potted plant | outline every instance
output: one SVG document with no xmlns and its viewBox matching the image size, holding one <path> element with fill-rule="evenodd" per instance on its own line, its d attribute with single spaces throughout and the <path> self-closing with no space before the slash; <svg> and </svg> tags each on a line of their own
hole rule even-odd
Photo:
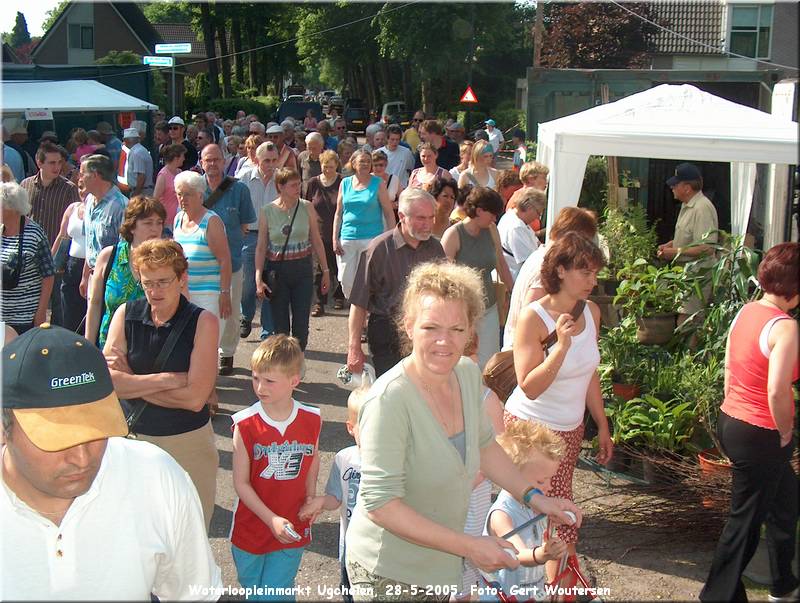
<svg viewBox="0 0 800 603">
<path fill-rule="evenodd" d="M 608 263 L 598 276 L 598 292 L 602 295 L 614 296 L 620 279 L 624 274 L 624 267 L 632 265 L 639 257 L 650 261 L 655 257 L 657 236 L 654 226 L 648 226 L 646 214 L 642 207 L 633 206 L 624 211 L 608 207 L 604 212 L 603 218 L 598 228 L 599 241 L 607 256 Z"/>
<path fill-rule="evenodd" d="M 664 344 L 670 341 L 676 326 L 677 310 L 680 306 L 688 288 L 684 278 L 684 272 L 682 266 L 666 266 L 658 268 L 650 264 L 642 257 L 625 269 L 628 276 L 620 283 L 614 302 L 621 304 L 622 308 L 637 320 L 637 337 L 640 342 L 646 344 Z"/>
<path fill-rule="evenodd" d="M 636 338 L 635 329 L 635 323 L 632 318 L 626 317 L 620 325 L 606 331 L 601 335 L 599 345 L 602 362 L 600 369 L 601 381 L 610 381 L 613 394 L 627 400 L 638 396 L 641 391 L 638 381 L 644 360 L 642 347 Z"/>
</svg>

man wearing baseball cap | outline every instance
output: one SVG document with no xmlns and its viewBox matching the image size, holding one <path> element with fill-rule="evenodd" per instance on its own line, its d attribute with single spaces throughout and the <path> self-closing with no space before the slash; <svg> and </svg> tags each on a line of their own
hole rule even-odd
<svg viewBox="0 0 800 603">
<path fill-rule="evenodd" d="M 123 141 L 127 155 L 125 174 L 129 199 L 141 194 L 152 194 L 153 188 L 153 164 L 152 159 L 148 151 L 140 142 L 140 133 L 135 127 L 125 128 L 123 135 Z"/>
<path fill-rule="evenodd" d="M 502 132 L 496 128 L 496 122 L 492 118 L 485 121 L 486 128 L 485 130 L 488 136 L 489 143 L 491 144 L 495 157 L 504 141 L 504 138 Z"/>
<path fill-rule="evenodd" d="M 89 341 L 69 331 L 45 323 L 8 343 L 2 351 L 3 438 L 0 510 L 3 526 L 0 599 L 76 600 L 95 599 L 149 600 L 151 593 L 162 599 L 217 599 L 222 579 L 207 540 L 200 501 L 189 477 L 169 455 L 153 445 L 123 438 L 129 432 L 102 353 Z"/>
<path fill-rule="evenodd" d="M 185 136 L 186 129 L 184 120 L 178 116 L 174 116 L 168 120 L 169 135 L 170 139 L 173 144 L 182 144 L 186 148 L 186 152 L 182 166 L 182 171 L 190 170 L 196 166 L 198 162 L 198 151 L 191 142 Z"/>
</svg>

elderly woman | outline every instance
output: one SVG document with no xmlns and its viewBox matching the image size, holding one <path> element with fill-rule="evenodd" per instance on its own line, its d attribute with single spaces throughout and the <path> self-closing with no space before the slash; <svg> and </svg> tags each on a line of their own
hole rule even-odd
<svg viewBox="0 0 800 603">
<path fill-rule="evenodd" d="M 600 359 L 598 340 L 600 328 L 600 310 L 595 303 L 587 300 L 597 282 L 597 273 L 605 264 L 603 254 L 593 242 L 574 232 L 569 232 L 554 242 L 545 257 L 541 270 L 541 279 L 547 294 L 521 310 L 516 327 L 514 342 L 514 364 L 518 384 L 507 401 L 504 418 L 506 422 L 525 420 L 541 423 L 553 430 L 564 440 L 566 451 L 551 482 L 551 490 L 554 495 L 572 500 L 572 478 L 584 432 L 584 417 L 587 407 L 598 427 L 599 463 L 607 463 L 612 454 L 612 445 L 602 397 L 597 369 Z M 571 554 L 576 554 L 577 526 L 559 526 L 559 537 L 566 542 Z M 545 352 L 542 344 L 554 330 L 558 338 L 556 343 Z M 547 566 L 548 579 L 552 580 L 557 573 L 558 561 L 548 561 Z M 580 299 L 587 302 L 580 316 L 574 317 L 570 314 Z"/>
<path fill-rule="evenodd" d="M 178 201 L 174 187 L 174 179 L 181 171 L 181 166 L 183 165 L 186 149 L 182 144 L 168 144 L 160 151 L 164 164 L 157 176 L 153 194 L 154 198 L 161 202 L 166 212 L 165 224 L 171 229 L 178 210 Z"/>
<path fill-rule="evenodd" d="M 747 599 L 741 577 L 757 548 L 762 524 L 766 524 L 766 535 L 770 556 L 771 583 L 769 600 L 774 601 L 798 601 L 798 581 L 791 568 L 796 546 L 798 513 L 798 484 L 790 462 L 796 445 L 794 431 L 795 403 L 791 384 L 800 377 L 798 324 L 789 313 L 800 304 L 800 243 L 789 242 L 776 245 L 768 251 L 759 265 L 758 280 L 764 293 L 760 300 L 746 304 L 734 319 L 726 345 L 724 399 L 718 421 L 718 433 L 723 452 L 731 459 L 733 479 L 730 515 L 719 540 L 709 574 L 700 596 L 703 601 L 738 601 Z"/>
<path fill-rule="evenodd" d="M 131 199 L 125 211 L 123 222 L 120 228 L 121 239 L 114 245 L 104 248 L 99 254 L 91 280 L 87 308 L 87 316 L 84 335 L 89 341 L 97 341 L 99 348 L 104 347 L 111 320 L 117 308 L 123 303 L 144 297 L 144 292 L 137 277 L 133 272 L 130 262 L 130 252 L 145 241 L 161 237 L 166 216 L 166 212 L 162 204 L 154 198 L 141 195 Z"/>
<path fill-rule="evenodd" d="M 349 298 L 361 252 L 368 246 L 372 239 L 386 230 L 394 228 L 396 222 L 386 186 L 381 177 L 371 174 L 372 162 L 370 153 L 359 150 L 354 153 L 351 159 L 356 174 L 342 179 L 337 199 L 337 205 L 333 230 L 333 249 L 337 255 L 338 275 L 345 297 Z"/>
<path fill-rule="evenodd" d="M 460 188 L 465 186 L 484 187 L 492 189 L 496 189 L 496 184 L 500 173 L 492 165 L 494 158 L 494 152 L 491 144 L 486 141 L 478 140 L 472 147 L 471 165 L 460 173 L 458 183 Z"/>
<path fill-rule="evenodd" d="M 313 291 L 313 275 L 312 252 L 323 267 L 320 291 L 327 294 L 330 284 L 330 274 L 319 229 L 319 217 L 310 202 L 300 198 L 300 175 L 293 168 L 282 168 L 275 173 L 275 183 L 280 197 L 262 209 L 259 218 L 255 266 L 255 277 L 258 297 L 262 299 L 269 298 L 275 331 L 296 337 L 304 351 L 308 343 L 309 321 Z"/>
<path fill-rule="evenodd" d="M 315 284 L 317 291 L 317 302 L 312 311 L 311 316 L 318 317 L 324 315 L 327 301 L 327 292 L 322 292 L 321 287 L 324 268 L 328 268 L 329 273 L 335 273 L 337 269 L 336 256 L 332 246 L 332 238 L 334 217 L 336 212 L 336 201 L 342 177 L 338 172 L 339 163 L 337 153 L 329 150 L 322 152 L 319 159 L 322 167 L 322 173 L 307 182 L 305 198 L 311 202 L 320 220 L 320 231 L 325 249 L 326 263 L 318 262 Z M 333 308 L 338 310 L 344 308 L 344 296 L 340 283 L 333 293 L 334 303 Z"/>
<path fill-rule="evenodd" d="M 502 212 L 503 206 L 502 198 L 496 191 L 486 188 L 478 187 L 472 189 L 465 202 L 465 211 L 468 217 L 448 228 L 443 235 L 442 243 L 445 253 L 450 260 L 479 270 L 482 277 L 485 311 L 479 322 L 477 329 L 479 344 L 478 354 L 479 364 L 482 368 L 492 355 L 500 349 L 500 328 L 498 307 L 492 273 L 495 269 L 508 290 L 513 288 L 513 279 L 504 258 L 495 222 Z"/>
<path fill-rule="evenodd" d="M 422 188 L 431 183 L 436 179 L 441 178 L 450 179 L 451 175 L 447 170 L 437 165 L 438 150 L 429 142 L 425 142 L 419 145 L 418 149 L 420 160 L 422 167 L 414 169 L 411 173 L 408 184 L 409 188 Z"/>
<path fill-rule="evenodd" d="M 2 300 L 0 304 L 0 320 L 10 325 L 19 335 L 46 321 L 46 314 L 54 279 L 54 267 L 49 242 L 41 226 L 26 217 L 32 211 L 27 191 L 17 184 L 10 182 L 0 184 L 0 207 L 2 211 L 2 242 L 0 246 L 0 261 L 2 265 Z"/>
<path fill-rule="evenodd" d="M 565 510 L 575 513 L 580 523 L 580 511 L 569 501 L 548 498 L 526 481 L 494 439 L 493 429 L 482 407 L 483 387 L 479 370 L 463 353 L 483 309 L 480 276 L 472 269 L 459 265 L 426 263 L 416 267 L 409 277 L 402 305 L 400 328 L 411 344 L 411 354 L 396 365 L 372 386 L 360 413 L 361 480 L 359 494 L 346 537 L 346 562 L 355 600 L 372 600 L 369 588 L 382 599 L 403 600 L 413 599 L 447 600 L 461 584 L 462 557 L 485 571 L 518 566 L 518 561 L 504 550 L 512 546 L 498 537 L 475 537 L 463 533 L 471 489 L 478 470 L 537 512 L 548 514 L 558 522 L 570 522 Z"/>
<path fill-rule="evenodd" d="M 187 283 L 187 261 L 179 244 L 171 240 L 154 239 L 144 242 L 133 251 L 132 262 L 146 297 L 122 304 L 114 314 L 104 350 L 115 388 L 137 439 L 149 441 L 169 453 L 190 476 L 199 494 L 207 528 L 213 512 L 216 484 L 216 472 L 219 460 L 206 401 L 213 390 L 216 372 L 219 325 L 216 317 L 191 303 L 180 293 Z M 172 348 L 162 360 L 158 352 L 168 345 Z"/>
<path fill-rule="evenodd" d="M 424 188 L 432 194 L 436 201 L 436 208 L 432 235 L 440 240 L 447 228 L 451 225 L 450 216 L 455 206 L 455 202 L 458 195 L 458 188 L 454 180 L 450 178 L 437 178 Z"/>
<path fill-rule="evenodd" d="M 530 225 L 540 217 L 546 204 L 546 195 L 544 191 L 528 188 L 518 197 L 514 206 L 509 208 L 500 220 L 497 227 L 504 256 L 515 281 L 524 262 L 539 246 L 539 241 Z"/>
</svg>

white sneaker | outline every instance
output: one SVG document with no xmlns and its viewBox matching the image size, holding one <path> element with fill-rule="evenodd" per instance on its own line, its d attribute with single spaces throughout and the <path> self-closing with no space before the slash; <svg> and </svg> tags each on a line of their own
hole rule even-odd
<svg viewBox="0 0 800 603">
<path fill-rule="evenodd" d="M 800 601 L 800 585 L 792 591 L 782 596 L 778 597 L 771 595 L 768 596 L 768 600 L 772 603 L 795 602 Z"/>
</svg>

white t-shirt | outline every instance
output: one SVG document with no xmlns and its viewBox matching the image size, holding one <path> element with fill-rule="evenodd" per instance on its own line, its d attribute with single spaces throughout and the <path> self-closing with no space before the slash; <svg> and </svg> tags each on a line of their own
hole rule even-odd
<svg viewBox="0 0 800 603">
<path fill-rule="evenodd" d="M 539 247 L 539 242 L 531 228 L 520 219 L 514 210 L 509 210 L 503 215 L 498 224 L 498 232 L 503 250 L 504 257 L 515 281 L 525 260 Z"/>
<path fill-rule="evenodd" d="M 487 134 L 491 145 L 495 154 L 497 153 L 504 139 L 502 132 L 495 126 L 490 133 L 488 128 L 485 130 Z"/>
<path fill-rule="evenodd" d="M 508 314 L 504 331 L 502 350 L 510 350 L 513 344 L 515 327 L 529 289 L 534 288 L 542 288 L 541 277 L 541 268 L 547 248 L 547 244 L 538 247 L 522 265 L 515 281 L 510 300 Z"/>
<path fill-rule="evenodd" d="M 131 147 L 128 151 L 126 166 L 126 173 L 127 183 L 131 190 L 135 188 L 137 180 L 137 174 L 144 174 L 143 193 L 151 193 L 153 189 L 153 161 L 149 152 L 139 143 Z"/>
<path fill-rule="evenodd" d="M 377 150 L 384 151 L 388 159 L 387 168 L 387 172 L 394 175 L 400 179 L 400 183 L 403 188 L 407 187 L 410 173 L 414 168 L 415 163 L 414 156 L 410 150 L 399 144 L 396 150 L 392 152 L 386 145 Z"/>
<path fill-rule="evenodd" d="M 222 592 L 221 573 L 210 548 L 199 497 L 188 475 L 171 456 L 151 443 L 115 437 L 109 439 L 98 474 L 88 491 L 74 500 L 58 527 L 19 499 L 4 483 L 0 495 L 0 516 L 2 520 L 2 584 L 0 594 L 1 600 L 128 600 L 149 601 L 151 592 L 161 600 L 217 600 Z"/>
<path fill-rule="evenodd" d="M 359 488 L 361 475 L 361 464 L 359 448 L 354 445 L 341 450 L 336 454 L 332 464 L 328 480 L 325 487 L 325 493 L 334 497 L 342 503 L 340 514 L 339 557 L 339 561 L 343 560 L 346 531 L 355 505 Z"/>
</svg>

